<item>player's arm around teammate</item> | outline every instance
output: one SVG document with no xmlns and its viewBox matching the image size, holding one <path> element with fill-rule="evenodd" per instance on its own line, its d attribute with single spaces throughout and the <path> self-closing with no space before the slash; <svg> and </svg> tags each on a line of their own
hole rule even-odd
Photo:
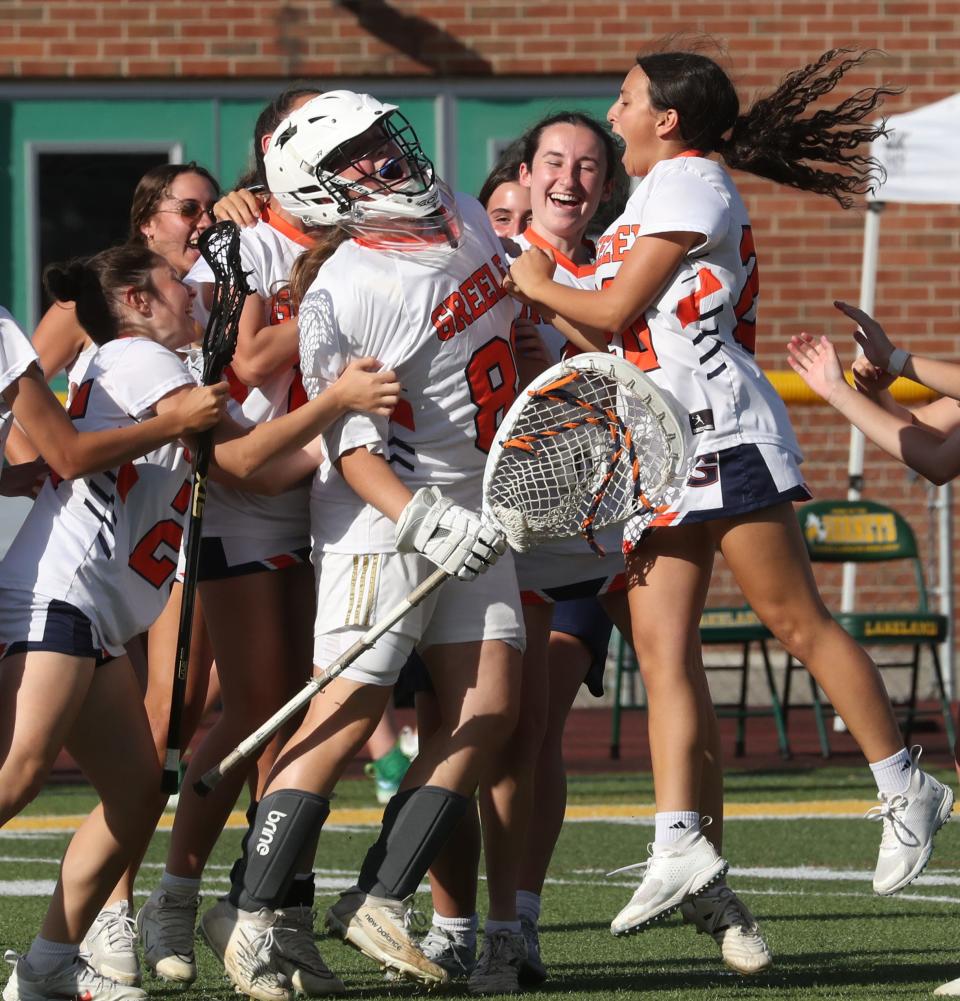
<svg viewBox="0 0 960 1001">
<path fill-rule="evenodd" d="M 831 89 L 861 58 L 832 52 L 784 80 L 777 92 L 740 116 L 737 95 L 724 73 L 708 58 L 684 52 L 639 57 L 607 116 L 625 142 L 624 163 L 629 173 L 644 178 L 621 217 L 599 241 L 597 292 L 564 289 L 547 280 L 548 263 L 530 254 L 511 270 L 520 293 L 559 311 L 568 321 L 617 332 L 607 340 L 677 396 L 689 413 L 701 462 L 676 510 L 655 521 L 653 533 L 625 530 L 632 622 L 650 707 L 649 722 L 657 801 L 656 843 L 641 887 L 611 926 L 615 934 L 638 930 L 716 882 L 728 865 L 700 833 L 705 680 L 701 665 L 698 624 L 706 597 L 715 550 L 719 548 L 758 617 L 817 679 L 857 740 L 877 778 L 885 826 L 907 821 L 914 835 L 912 848 L 884 836 L 874 881 L 877 893 L 893 893 L 914 878 L 929 857 L 933 834 L 947 816 L 949 792 L 919 769 L 904 746 L 877 669 L 862 649 L 835 623 L 820 599 L 790 501 L 807 496 L 798 467 L 798 448 L 784 408 L 752 359 L 757 279 L 749 219 L 726 171 L 705 156 L 719 151 L 726 163 L 801 188 L 829 194 L 841 202 L 870 184 L 869 170 L 831 140 L 836 127 L 866 143 L 877 130 L 860 124 L 883 94 L 869 91 L 860 103 L 819 112 L 811 150 L 799 141 L 813 120 L 795 118 L 819 89 Z M 720 385 L 752 386 L 749 413 Z M 837 169 L 810 173 L 800 162 L 804 158 L 824 161 Z M 733 476 L 750 482 L 749 495 L 731 496 Z M 763 136 L 776 136 L 780 151 L 773 158 Z"/>
<path fill-rule="evenodd" d="M 310 513 L 318 578 L 315 664 L 327 664 L 353 643 L 377 617 L 440 566 L 464 580 L 495 563 L 504 543 L 468 509 L 478 505 L 489 423 L 468 383 L 471 358 L 493 354 L 504 369 L 487 389 L 504 386 L 494 401 L 498 406 L 513 398 L 515 378 L 508 338 L 512 309 L 491 284 L 502 251 L 476 203 L 464 208 L 440 188 L 411 128 L 394 107 L 342 90 L 321 95 L 279 127 L 266 158 L 271 189 L 289 210 L 316 224 L 341 223 L 353 236 L 322 267 L 300 310 L 301 362 L 309 395 L 319 390 L 348 358 L 375 352 L 396 370 L 405 392 L 391 422 L 350 415 L 326 435 L 326 450 L 338 468 L 315 480 Z M 382 637 L 310 704 L 305 721 L 279 756 L 228 903 L 204 914 L 200 927 L 222 952 L 228 974 L 242 992 L 259 996 L 245 969 L 275 969 L 276 954 L 263 932 L 275 927 L 278 904 L 329 810 L 329 797 L 343 769 L 377 724 L 400 669 L 417 643 L 430 669 L 442 713 L 439 730 L 422 746 L 398 793 L 386 807 L 381 837 L 368 853 L 356 886 L 327 913 L 330 928 L 384 964 L 430 984 L 446 975 L 419 952 L 403 922 L 403 904 L 466 807 L 489 755 L 515 726 L 522 627 L 512 563 L 506 558 L 473 584 L 452 580 Z M 462 327 L 441 327 L 442 300 L 480 271 L 489 306 Z M 254 849 L 267 824 L 274 847 L 267 856 Z"/>
</svg>

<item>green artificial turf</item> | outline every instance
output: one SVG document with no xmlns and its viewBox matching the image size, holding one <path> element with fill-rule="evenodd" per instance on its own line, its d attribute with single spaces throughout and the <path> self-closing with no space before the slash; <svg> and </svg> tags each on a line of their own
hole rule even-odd
<svg viewBox="0 0 960 1001">
<path fill-rule="evenodd" d="M 586 821 L 565 825 L 543 897 L 541 943 L 550 978 L 537 993 L 574 999 L 633 998 L 699 1000 L 731 998 L 784 999 L 859 999 L 873 1001 L 928 997 L 935 985 L 960 974 L 960 824 L 951 823 L 939 834 L 934 858 L 923 877 L 895 898 L 879 898 L 869 888 L 881 827 L 861 819 L 734 819 L 727 823 L 724 853 L 733 866 L 729 880 L 756 915 L 775 956 L 772 971 L 747 980 L 724 969 L 713 941 L 675 918 L 633 937 L 613 939 L 608 922 L 629 897 L 637 877 L 630 872 L 607 878 L 605 871 L 644 859 L 653 828 L 646 824 Z M 805 772 L 731 773 L 727 781 L 727 802 L 807 803 L 827 799 L 871 799 L 874 790 L 866 770 L 827 768 Z M 322 911 L 350 882 L 375 830 L 369 828 L 325 829 L 318 854 L 318 931 L 322 929 Z M 17 880 L 54 880 L 67 835 L 15 836 L 0 830 L 0 894 Z M 350 996 L 373 999 L 422 996 L 410 985 L 385 986 L 373 963 L 321 933 L 320 948 L 331 967 L 344 978 Z M 650 803 L 650 776 L 599 775 L 570 778 L 570 803 L 582 804 Z M 37 930 L 46 902 L 44 896 L 0 896 L 0 946 L 24 950 Z M 95 801 L 87 788 L 60 788 L 44 793 L 30 809 L 32 815 L 81 813 Z M 205 946 L 197 945 L 200 977 L 187 996 L 225 1001 L 236 997 Z M 241 833 L 235 830 L 222 836 L 206 873 L 204 891 L 207 901 L 223 890 Z M 138 887 L 144 896 L 159 878 L 169 835 L 155 836 Z M 344 781 L 336 806 L 374 806 L 369 781 Z M 153 998 L 179 998 L 184 992 L 149 978 L 144 985 Z M 446 987 L 443 996 L 467 996 L 463 984 Z M 430 915 L 429 894 L 422 893 L 417 904 Z"/>
</svg>

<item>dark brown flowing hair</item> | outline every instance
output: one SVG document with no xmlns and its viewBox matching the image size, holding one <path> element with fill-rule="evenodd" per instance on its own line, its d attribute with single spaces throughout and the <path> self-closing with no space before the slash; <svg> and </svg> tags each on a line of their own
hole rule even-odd
<svg viewBox="0 0 960 1001">
<path fill-rule="evenodd" d="M 887 133 L 884 122 L 864 124 L 886 97 L 902 91 L 885 87 L 862 89 L 833 107 L 821 109 L 801 118 L 809 106 L 832 91 L 849 71 L 873 53 L 840 48 L 824 52 L 816 61 L 786 76 L 774 92 L 756 101 L 744 115 L 739 114 L 739 100 L 731 80 L 716 62 L 702 54 L 690 52 L 661 52 L 638 56 L 636 62 L 648 78 L 651 107 L 662 112 L 671 108 L 678 112 L 680 133 L 688 149 L 719 153 L 730 167 L 800 189 L 833 197 L 843 208 L 852 205 L 852 195 L 872 191 L 884 175 L 880 163 L 860 150 L 864 145 Z"/>
</svg>

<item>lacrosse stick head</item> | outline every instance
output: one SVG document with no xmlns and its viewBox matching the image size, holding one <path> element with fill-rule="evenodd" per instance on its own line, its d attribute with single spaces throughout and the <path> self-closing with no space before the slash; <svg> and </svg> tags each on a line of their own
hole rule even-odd
<svg viewBox="0 0 960 1001">
<path fill-rule="evenodd" d="M 219 380 L 225 367 L 229 364 L 235 352 L 240 315 L 249 290 L 240 255 L 240 242 L 239 229 L 235 223 L 225 220 L 206 230 L 197 242 L 200 253 L 210 267 L 214 277 L 213 300 L 203 339 L 203 384 L 208 385 Z"/>
<path fill-rule="evenodd" d="M 594 549 L 593 533 L 602 527 L 632 519 L 650 521 L 679 497 L 692 467 L 692 450 L 671 398 L 633 364 L 610 354 L 585 353 L 551 367 L 521 393 L 502 422 L 486 465 L 484 480 L 484 513 L 500 526 L 514 549 L 524 552 L 544 542 L 581 535 Z"/>
</svg>

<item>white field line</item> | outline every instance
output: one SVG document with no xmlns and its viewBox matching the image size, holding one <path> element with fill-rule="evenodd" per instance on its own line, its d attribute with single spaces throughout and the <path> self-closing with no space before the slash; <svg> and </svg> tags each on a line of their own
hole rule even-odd
<svg viewBox="0 0 960 1001">
<path fill-rule="evenodd" d="M 877 805 L 875 801 L 847 800 L 822 800 L 798 803 L 784 802 L 732 803 L 725 806 L 724 821 L 752 820 L 853 819 L 862 817 L 867 810 Z M 567 807 L 565 822 L 599 822 L 633 824 L 652 824 L 655 810 L 653 804 L 606 804 L 584 805 L 575 804 Z M 86 817 L 80 815 L 33 815 L 14 818 L 0 831 L 0 839 L 9 835 L 68 833 L 74 832 Z M 342 808 L 333 810 L 324 829 L 329 831 L 342 830 L 347 831 L 379 826 L 382 818 L 382 808 Z M 235 811 L 230 814 L 225 830 L 246 830 L 247 824 L 244 812 Z M 162 815 L 157 830 L 171 831 L 174 815 L 168 812 Z M 960 814 L 960 803 L 954 807 L 954 814 Z"/>
<path fill-rule="evenodd" d="M 875 895 L 867 889 L 857 891 L 813 889 L 817 883 L 852 881 L 866 887 L 873 875 L 868 871 L 831 869 L 808 866 L 791 867 L 766 867 L 730 868 L 731 877 L 772 880 L 789 885 L 789 894 L 821 898 L 843 897 L 874 899 Z M 960 878 L 936 872 L 922 875 L 913 883 L 911 892 L 897 894 L 897 900 L 902 902 L 960 904 L 960 897 L 912 892 L 925 887 L 960 886 Z M 586 878 L 576 879 L 547 877 L 546 884 L 553 886 L 575 886 L 585 888 L 633 889 L 637 881 L 606 878 L 603 869 L 579 869 L 572 873 Z M 0 897 L 49 897 L 55 885 L 54 879 L 20 879 L 16 880 L 0 880 Z M 334 869 L 317 869 L 315 878 L 316 888 L 321 892 L 338 893 L 352 884 L 356 873 L 352 870 Z M 61 859 L 2 856 L 0 862 L 5 864 L 59 866 Z M 221 875 L 204 881 L 204 893 L 215 893 L 227 890 L 230 884 Z M 781 896 L 788 890 L 782 888 L 749 888 L 749 896 Z M 208 872 L 226 872 L 229 866 L 208 866 Z M 429 892 L 427 883 L 418 888 L 421 893 Z M 144 868 L 161 869 L 161 864 L 151 864 Z"/>
</svg>

